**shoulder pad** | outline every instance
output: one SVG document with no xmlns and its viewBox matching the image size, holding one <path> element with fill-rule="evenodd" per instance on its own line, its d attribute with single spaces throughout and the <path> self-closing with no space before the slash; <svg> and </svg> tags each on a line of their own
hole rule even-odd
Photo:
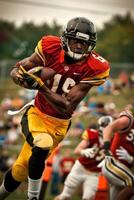
<svg viewBox="0 0 134 200">
<path fill-rule="evenodd" d="M 125 128 L 119 131 L 121 133 L 123 133 L 129 131 L 131 129 L 134 122 L 134 118 L 132 114 L 128 111 L 122 111 L 119 115 L 119 117 L 123 117 L 124 116 L 128 117 L 130 121 L 128 126 Z"/>
<path fill-rule="evenodd" d="M 103 84 L 108 76 L 109 76 L 110 66 L 108 62 L 109 61 L 107 61 L 96 53 L 94 52 L 92 52 L 88 59 L 87 64 L 88 62 L 88 66 L 87 71 L 84 78 L 83 78 L 81 82 L 85 83 L 89 83 L 91 85 L 99 85 Z"/>
</svg>

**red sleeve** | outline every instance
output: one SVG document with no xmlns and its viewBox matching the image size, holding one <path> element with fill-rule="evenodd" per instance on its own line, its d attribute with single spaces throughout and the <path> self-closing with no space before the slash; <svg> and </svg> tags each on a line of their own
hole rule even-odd
<svg viewBox="0 0 134 200">
<path fill-rule="evenodd" d="M 100 85 L 104 83 L 106 79 L 109 75 L 110 70 L 110 66 L 108 62 L 108 61 L 105 60 L 105 59 L 95 52 L 93 52 L 89 57 L 88 62 L 87 60 L 88 64 L 88 68 L 87 66 L 85 73 L 83 75 L 83 80 L 82 78 L 81 82 L 86 83 L 88 83 L 92 85 Z"/>
<path fill-rule="evenodd" d="M 45 61 L 49 55 L 53 55 L 53 56 L 58 52 L 56 51 L 61 50 L 61 39 L 59 37 L 48 35 L 50 36 L 45 36 L 41 38 L 41 39 L 38 43 L 35 49 L 35 51 L 41 58 L 45 63 Z"/>
</svg>

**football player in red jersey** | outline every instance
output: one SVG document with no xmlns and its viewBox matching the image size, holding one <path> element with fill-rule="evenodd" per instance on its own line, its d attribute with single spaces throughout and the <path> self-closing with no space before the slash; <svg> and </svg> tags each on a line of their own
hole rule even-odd
<svg viewBox="0 0 134 200">
<path fill-rule="evenodd" d="M 111 184 L 110 191 L 110 200 L 114 200 L 116 199 L 118 194 L 122 189 L 122 188 L 129 187 L 133 187 L 134 185 L 134 176 L 131 170 L 131 169 L 134 165 L 134 117 L 131 111 L 126 110 L 122 112 L 121 112 L 118 118 L 106 127 L 103 132 L 104 142 L 104 148 L 106 156 L 105 157 L 105 162 L 103 163 L 102 170 L 103 173 Z M 110 143 L 113 133 L 115 133 L 113 138 L 112 141 L 111 146 L 110 148 Z"/>
<path fill-rule="evenodd" d="M 98 130 L 88 128 L 83 132 L 82 136 L 82 140 L 75 149 L 74 152 L 76 154 L 81 155 L 76 161 L 65 181 L 64 186 L 62 193 L 55 198 L 55 200 L 67 200 L 71 199 L 72 196 L 78 187 L 78 186 L 82 185 L 83 187 L 83 192 L 82 199 L 85 200 L 90 200 L 94 198 L 98 187 L 98 181 L 101 170 L 101 169 L 97 167 L 100 161 L 104 160 L 104 149 L 102 149 L 103 144 L 102 135 L 102 131 L 105 126 L 112 122 L 112 117 L 110 116 L 102 116 L 98 121 Z"/>
<path fill-rule="evenodd" d="M 7 173 L 0 189 L 0 199 L 3 199 L 16 189 L 20 183 L 28 178 L 28 199 L 38 199 L 41 176 L 44 169 L 44 162 L 53 149 L 62 141 L 66 134 L 71 122 L 72 114 L 80 102 L 87 94 L 92 87 L 100 85 L 104 83 L 109 74 L 110 67 L 108 62 L 93 50 L 96 44 L 97 39 L 95 25 L 89 20 L 82 17 L 77 17 L 70 20 L 67 25 L 61 37 L 51 36 L 44 36 L 38 43 L 34 53 L 29 57 L 17 63 L 10 73 L 15 83 L 23 87 L 28 87 L 32 89 L 38 89 L 34 104 L 28 108 L 22 118 L 22 131 L 26 140 L 18 157 L 11 170 L 7 172 Z M 47 84 L 41 80 L 38 76 L 29 73 L 29 69 L 42 65 L 44 69 L 49 68 L 55 72 L 54 77 Z"/>
</svg>

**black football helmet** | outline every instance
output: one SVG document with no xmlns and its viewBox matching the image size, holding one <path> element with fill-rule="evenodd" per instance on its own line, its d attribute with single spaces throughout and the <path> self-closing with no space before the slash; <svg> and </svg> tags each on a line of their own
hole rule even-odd
<svg viewBox="0 0 134 200">
<path fill-rule="evenodd" d="M 84 57 L 88 56 L 89 54 L 94 48 L 95 47 L 97 38 L 96 29 L 93 23 L 89 20 L 85 18 L 81 17 L 77 17 L 72 19 L 67 23 L 67 25 L 61 37 L 62 41 L 63 48 L 68 55 L 72 58 L 76 60 L 80 60 Z M 76 53 L 72 52 L 69 46 L 69 39 L 70 39 L 72 38 L 84 41 L 85 42 L 88 44 L 88 48 L 87 52 L 81 53 Z"/>
<path fill-rule="evenodd" d="M 112 123 L 113 119 L 111 116 L 103 116 L 99 118 L 98 121 L 98 126 L 99 134 L 102 135 L 103 129 L 111 123 Z"/>
</svg>

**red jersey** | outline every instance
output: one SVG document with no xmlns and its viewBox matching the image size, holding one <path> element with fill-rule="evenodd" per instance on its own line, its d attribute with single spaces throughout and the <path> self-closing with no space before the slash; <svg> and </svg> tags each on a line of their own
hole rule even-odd
<svg viewBox="0 0 134 200">
<path fill-rule="evenodd" d="M 120 161 L 122 163 L 123 163 L 130 168 L 132 167 L 132 164 L 127 162 L 123 160 L 119 160 L 116 154 L 116 149 L 117 149 L 121 146 L 127 150 L 130 155 L 134 157 L 134 118 L 130 113 L 123 111 L 120 115 L 120 117 L 125 116 L 127 116 L 130 120 L 128 127 L 127 127 L 124 129 L 119 132 L 121 133 L 116 133 L 114 136 L 111 146 L 111 151 L 116 159 Z"/>
<path fill-rule="evenodd" d="M 109 63 L 103 58 L 99 55 L 97 53 L 93 52 L 88 56 L 86 60 L 80 63 L 70 64 L 69 65 L 65 64 L 64 59 L 65 52 L 62 48 L 61 38 L 54 36 L 44 36 L 38 43 L 37 48 L 36 46 L 35 52 L 40 56 L 44 63 L 44 67 L 48 67 L 51 68 L 56 71 L 56 75 L 54 76 L 53 80 L 51 80 L 48 86 L 51 90 L 61 95 L 66 95 L 70 90 L 73 87 L 81 82 L 83 82 L 92 85 L 100 85 L 104 83 L 106 79 L 109 75 L 109 69 L 110 71 Z M 65 116 L 57 112 L 46 100 L 44 95 L 39 92 L 38 92 L 35 99 L 35 104 L 38 109 L 42 112 L 48 115 L 59 118 L 65 118 Z"/>
<path fill-rule="evenodd" d="M 104 150 L 100 147 L 102 146 L 99 141 L 99 135 L 98 131 L 97 131 L 93 129 L 86 129 L 83 134 L 82 138 L 88 140 L 89 140 L 89 144 L 87 148 L 91 148 L 95 146 L 96 148 L 96 153 L 94 157 L 95 158 L 88 158 L 84 156 L 80 156 L 78 159 L 79 161 L 87 170 L 95 172 L 99 172 L 102 170 L 96 166 L 104 159 Z"/>
<path fill-rule="evenodd" d="M 70 172 L 73 165 L 75 161 L 75 159 L 71 157 L 64 157 L 61 161 L 60 166 L 61 164 L 61 170 L 63 173 L 64 174 L 68 174 Z"/>
</svg>

